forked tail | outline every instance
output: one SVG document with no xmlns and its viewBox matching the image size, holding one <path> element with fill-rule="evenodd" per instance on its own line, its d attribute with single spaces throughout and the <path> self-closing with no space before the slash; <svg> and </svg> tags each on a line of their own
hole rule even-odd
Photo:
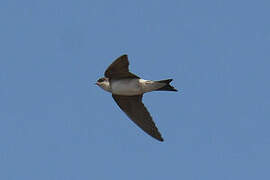
<svg viewBox="0 0 270 180">
<path fill-rule="evenodd" d="M 165 80 L 155 81 L 160 83 L 164 83 L 166 84 L 162 87 L 156 90 L 157 91 L 178 91 L 178 90 L 174 88 L 174 87 L 170 85 L 170 82 L 174 79 L 167 79 Z"/>
</svg>

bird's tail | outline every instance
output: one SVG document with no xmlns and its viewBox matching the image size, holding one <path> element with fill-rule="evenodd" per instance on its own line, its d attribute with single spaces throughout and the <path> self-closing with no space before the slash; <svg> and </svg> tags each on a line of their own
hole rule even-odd
<svg viewBox="0 0 270 180">
<path fill-rule="evenodd" d="M 178 91 L 178 90 L 174 88 L 174 87 L 170 85 L 170 82 L 174 79 L 168 79 L 164 80 L 156 81 L 154 82 L 164 83 L 166 84 L 162 87 L 156 90 L 157 91 Z"/>
</svg>

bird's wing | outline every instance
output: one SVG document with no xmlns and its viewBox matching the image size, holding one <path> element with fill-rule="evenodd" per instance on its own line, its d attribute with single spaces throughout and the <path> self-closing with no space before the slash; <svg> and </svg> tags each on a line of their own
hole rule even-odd
<svg viewBox="0 0 270 180">
<path fill-rule="evenodd" d="M 115 94 L 111 95 L 121 109 L 125 112 L 127 116 L 143 130 L 148 134 L 154 138 L 160 141 L 163 141 L 163 139 L 155 124 L 152 119 L 152 118 L 150 114 L 142 102 L 142 95 L 130 96 L 113 95 Z"/>
<path fill-rule="evenodd" d="M 129 63 L 127 55 L 123 55 L 118 58 L 106 69 L 105 74 L 104 72 L 105 77 L 112 78 L 119 78 L 117 79 L 126 78 L 139 78 L 139 77 L 129 72 L 129 67 L 128 69 Z"/>
</svg>

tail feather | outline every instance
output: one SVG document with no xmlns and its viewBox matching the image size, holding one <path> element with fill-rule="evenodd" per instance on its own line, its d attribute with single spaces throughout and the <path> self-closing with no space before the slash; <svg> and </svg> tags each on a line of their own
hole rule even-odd
<svg viewBox="0 0 270 180">
<path fill-rule="evenodd" d="M 170 82 L 174 79 L 167 79 L 165 80 L 155 81 L 160 83 L 164 83 L 166 84 L 162 87 L 156 90 L 157 91 L 178 91 L 178 90 L 174 88 L 174 87 L 170 85 Z"/>
<path fill-rule="evenodd" d="M 174 80 L 172 79 L 165 79 L 167 80 L 162 80 L 156 82 L 162 83 L 164 83 L 168 84 L 172 81 Z"/>
</svg>

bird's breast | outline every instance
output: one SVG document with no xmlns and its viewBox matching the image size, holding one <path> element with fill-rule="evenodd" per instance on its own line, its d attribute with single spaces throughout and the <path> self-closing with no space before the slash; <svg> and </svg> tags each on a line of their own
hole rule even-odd
<svg viewBox="0 0 270 180">
<path fill-rule="evenodd" d="M 139 79 L 123 79 L 119 80 L 112 80 L 111 82 L 111 86 L 112 94 L 121 95 L 131 96 L 134 95 L 139 95 L 143 93 L 142 90 L 141 85 L 140 87 Z"/>
</svg>

